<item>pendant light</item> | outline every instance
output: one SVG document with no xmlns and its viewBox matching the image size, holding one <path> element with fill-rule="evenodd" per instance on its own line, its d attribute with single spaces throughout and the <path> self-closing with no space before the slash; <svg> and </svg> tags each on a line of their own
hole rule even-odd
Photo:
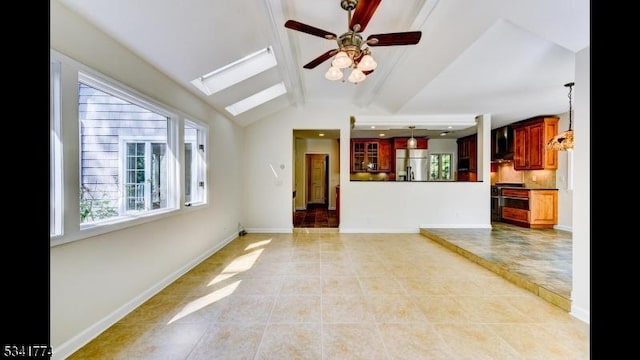
<svg viewBox="0 0 640 360">
<path fill-rule="evenodd" d="M 573 149 L 574 145 L 574 139 L 572 127 L 572 87 L 575 85 L 573 81 L 564 85 L 565 87 L 569 87 L 569 91 L 568 95 L 569 101 L 569 127 L 567 131 L 558 134 L 551 139 L 547 144 L 547 149 L 552 150 L 565 151 L 569 151 Z"/>
<path fill-rule="evenodd" d="M 411 137 L 407 142 L 407 149 L 416 149 L 417 147 L 417 139 L 414 138 L 413 133 L 413 128 L 414 130 L 415 126 L 409 126 L 409 127 L 411 130 Z"/>
</svg>

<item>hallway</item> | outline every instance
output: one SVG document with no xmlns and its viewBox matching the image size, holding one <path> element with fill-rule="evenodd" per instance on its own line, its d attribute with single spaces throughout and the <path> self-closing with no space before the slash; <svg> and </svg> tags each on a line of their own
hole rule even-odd
<svg viewBox="0 0 640 360">
<path fill-rule="evenodd" d="M 323 204 L 307 204 L 307 210 L 296 210 L 294 214 L 293 224 L 295 228 L 338 228 L 338 219 L 336 210 L 328 210 L 327 205 Z"/>
</svg>

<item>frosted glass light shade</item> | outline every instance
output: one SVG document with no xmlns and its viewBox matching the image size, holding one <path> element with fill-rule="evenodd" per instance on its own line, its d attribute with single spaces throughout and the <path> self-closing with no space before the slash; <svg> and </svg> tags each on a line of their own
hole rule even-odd
<svg viewBox="0 0 640 360">
<path fill-rule="evenodd" d="M 417 139 L 413 137 L 413 134 L 412 136 L 407 142 L 407 149 L 416 149 L 417 147 Z"/>
<path fill-rule="evenodd" d="M 342 51 L 340 51 L 335 57 L 333 61 L 332 62 L 332 66 L 343 69 L 341 68 L 346 68 L 350 66 L 353 62 L 346 52 Z"/>
<path fill-rule="evenodd" d="M 325 74 L 325 78 L 332 81 L 339 80 L 343 78 L 343 73 L 340 68 L 333 66 L 331 66 L 327 72 Z"/>
<path fill-rule="evenodd" d="M 361 70 L 362 71 L 367 71 L 374 70 L 377 66 L 377 64 L 371 55 L 364 55 L 358 64 L 357 68 Z"/>
<path fill-rule="evenodd" d="M 349 77 L 348 78 L 349 81 L 353 83 L 356 83 L 364 81 L 366 79 L 366 75 L 360 70 L 356 68 L 357 69 L 353 69 Z"/>
</svg>

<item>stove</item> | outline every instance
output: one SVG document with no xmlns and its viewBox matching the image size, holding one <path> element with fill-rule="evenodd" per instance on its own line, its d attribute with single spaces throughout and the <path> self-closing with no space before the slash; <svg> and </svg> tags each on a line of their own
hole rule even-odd
<svg viewBox="0 0 640 360">
<path fill-rule="evenodd" d="M 502 188 L 509 187 L 524 187 L 524 183 L 497 183 L 491 186 L 491 221 L 502 221 L 501 212 L 502 214 L 502 208 L 504 205 L 504 200 L 501 193 Z"/>
</svg>

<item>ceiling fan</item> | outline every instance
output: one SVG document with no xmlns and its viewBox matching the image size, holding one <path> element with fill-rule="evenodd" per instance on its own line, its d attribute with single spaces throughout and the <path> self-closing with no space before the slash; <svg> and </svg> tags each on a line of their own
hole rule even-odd
<svg viewBox="0 0 640 360">
<path fill-rule="evenodd" d="M 414 45 L 420 41 L 421 31 L 375 34 L 369 35 L 364 41 L 361 33 L 365 28 L 382 0 L 340 0 L 341 7 L 348 12 L 348 31 L 339 36 L 333 33 L 293 20 L 287 20 L 284 27 L 331 40 L 337 40 L 337 48 L 329 50 L 303 66 L 307 69 L 312 69 L 334 56 L 331 67 L 324 77 L 330 80 L 338 80 L 343 78 L 342 69 L 351 67 L 353 70 L 348 79 L 352 82 L 357 83 L 362 81 L 374 70 L 377 65 L 375 61 L 371 56 L 371 52 L 367 46 L 381 46 Z"/>
</svg>

